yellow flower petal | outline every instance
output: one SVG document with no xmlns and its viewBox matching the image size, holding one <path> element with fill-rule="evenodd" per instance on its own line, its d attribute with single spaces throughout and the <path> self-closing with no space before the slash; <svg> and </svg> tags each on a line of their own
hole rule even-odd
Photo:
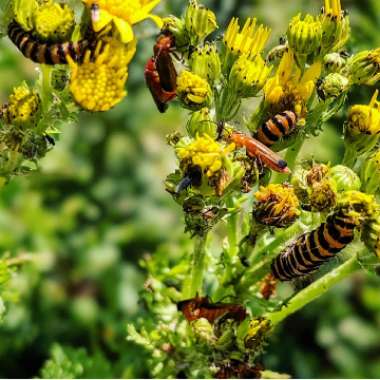
<svg viewBox="0 0 380 380">
<path fill-rule="evenodd" d="M 97 32 L 101 30 L 108 24 L 112 21 L 113 17 L 113 16 L 106 11 L 101 9 L 99 11 L 99 17 L 98 21 L 94 22 L 93 20 L 93 28 L 95 32 Z"/>
<path fill-rule="evenodd" d="M 128 43 L 134 39 L 134 35 L 133 30 L 130 24 L 122 19 L 117 17 L 113 18 L 114 23 L 120 34 L 121 41 L 124 43 Z"/>
</svg>

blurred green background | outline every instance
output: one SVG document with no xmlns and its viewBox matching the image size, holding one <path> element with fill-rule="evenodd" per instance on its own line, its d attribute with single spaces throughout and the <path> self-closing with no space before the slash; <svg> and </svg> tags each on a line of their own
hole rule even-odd
<svg viewBox="0 0 380 380">
<path fill-rule="evenodd" d="M 139 300 L 139 293 L 144 286 L 145 273 L 139 266 L 139 259 L 160 249 L 168 251 L 168 257 L 178 255 L 188 238 L 183 232 L 181 211 L 164 190 L 163 181 L 176 164 L 173 152 L 165 143 L 165 135 L 175 130 L 184 130 L 187 113 L 173 105 L 164 116 L 157 112 L 143 81 L 144 63 L 150 55 L 156 31 L 148 21 L 138 27 L 138 33 L 145 38 L 139 42 L 138 54 L 131 65 L 127 99 L 107 114 L 82 114 L 78 125 L 63 125 L 61 137 L 54 150 L 42 160 L 40 170 L 24 178 L 16 178 L 0 192 L 0 251 L 13 254 L 32 254 L 36 259 L 35 263 L 26 265 L 12 281 L 19 294 L 19 302 L 8 306 L 8 311 L 0 327 L 0 377 L 24 377 L 49 376 L 49 366 L 41 367 L 52 355 L 56 361 L 81 362 L 83 368 L 71 368 L 73 374 L 79 377 L 122 377 L 131 378 L 147 376 L 144 352 L 126 340 L 126 324 L 147 313 Z M 343 378 L 380 377 L 380 277 L 360 274 L 338 286 L 322 298 L 287 320 L 273 337 L 262 360 L 267 367 L 300 378 Z M 301 11 L 320 12 L 321 0 L 216 0 L 204 2 L 216 11 L 221 29 L 231 16 L 255 16 L 273 28 L 272 47 L 284 32 L 290 17 Z M 351 15 L 353 35 L 349 49 L 353 51 L 380 46 L 380 0 L 342 0 Z M 0 101 L 5 101 L 12 87 L 25 79 L 32 82 L 36 77 L 35 66 L 24 59 L 5 38 L 0 44 Z M 335 163 L 340 161 L 343 149 L 340 133 L 344 118 L 344 112 L 333 120 L 322 135 L 307 143 L 303 152 L 304 157 Z M 179 15 L 186 5 L 186 0 L 163 1 L 158 11 L 163 15 L 171 13 Z M 349 103 L 368 102 L 372 89 L 358 89 L 350 96 Z"/>
</svg>

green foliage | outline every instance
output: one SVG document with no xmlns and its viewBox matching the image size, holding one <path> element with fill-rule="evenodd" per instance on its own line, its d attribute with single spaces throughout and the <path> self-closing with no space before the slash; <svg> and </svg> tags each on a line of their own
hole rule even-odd
<svg viewBox="0 0 380 380">
<path fill-rule="evenodd" d="M 58 118 L 48 112 L 44 122 L 50 127 L 50 120 L 61 120 L 53 129 L 57 141 L 55 146 L 28 177 L 22 176 L 13 179 L 0 193 L 0 250 L 11 254 L 3 260 L 16 258 L 25 253 L 33 258 L 16 272 L 2 264 L 7 281 L 0 285 L 6 308 L 0 327 L 0 377 L 113 378 L 171 377 L 175 376 L 214 377 L 216 369 L 211 363 L 224 361 L 224 355 L 199 338 L 176 309 L 175 302 L 182 300 L 181 286 L 189 271 L 193 242 L 184 234 L 180 209 L 163 190 L 165 175 L 174 169 L 172 152 L 164 145 L 165 136 L 181 126 L 184 134 L 186 115 L 174 105 L 165 115 L 159 116 L 148 96 L 143 79 L 143 66 L 152 49 L 156 30 L 147 22 L 140 29 L 141 34 L 152 36 L 139 43 L 139 52 L 131 66 L 127 100 L 108 114 L 81 115 L 75 125 L 69 122 L 76 111 L 62 93 L 58 95 Z M 380 282 L 374 265 L 372 276 L 357 274 L 283 322 L 270 338 L 260 359 L 265 367 L 297 377 L 377 377 L 379 372 L 378 357 L 380 352 L 378 331 Z M 285 30 L 288 19 L 298 11 L 317 8 L 309 2 L 262 1 L 205 1 L 217 14 L 222 28 L 232 15 L 248 16 L 255 15 L 273 27 L 276 38 Z M 213 301 L 240 302 L 234 297 L 223 298 L 224 287 L 229 289 L 230 270 L 238 276 L 242 269 L 240 259 L 230 257 L 230 243 L 236 238 L 223 219 L 216 227 L 213 240 L 208 242 L 206 267 L 215 268 L 206 278 L 205 289 Z M 345 114 L 342 110 L 333 116 L 318 137 L 308 140 L 301 153 L 303 158 L 334 164 L 341 162 L 343 146 L 340 136 Z M 26 79 L 30 86 L 36 78 L 35 66 L 25 59 L 5 39 L 0 42 L 0 98 L 5 102 L 13 86 Z M 355 52 L 377 46 L 377 1 L 349 2 L 354 38 L 349 47 Z M 255 316 L 278 308 L 280 300 L 285 300 L 314 280 L 310 279 L 280 286 L 277 297 L 268 302 L 253 298 L 258 289 L 242 288 L 235 291 L 242 297 L 248 296 L 247 306 Z M 308 226 L 319 224 L 320 220 L 304 220 L 283 239 L 269 231 L 261 238 L 252 256 L 252 263 L 257 264 L 259 255 L 266 246 L 283 244 Z M 355 88 L 348 100 L 350 104 L 369 102 L 370 90 Z M 164 1 L 160 14 L 181 14 L 184 2 Z M 237 237 L 243 237 L 249 232 L 248 217 Z M 244 102 L 241 114 L 246 119 L 250 107 Z M 240 209 L 241 204 L 227 206 L 229 219 L 233 208 Z M 342 262 L 338 260 L 325 269 L 326 273 Z M 265 370 L 263 378 L 280 377 Z M 224 285 L 215 290 L 215 278 Z"/>
<path fill-rule="evenodd" d="M 109 363 L 99 354 L 91 357 L 87 354 L 86 350 L 82 348 L 76 349 L 68 347 L 63 347 L 55 343 L 51 350 L 51 359 L 47 360 L 41 370 L 42 378 L 72 379 L 77 378 L 112 378 L 112 372 Z"/>
</svg>

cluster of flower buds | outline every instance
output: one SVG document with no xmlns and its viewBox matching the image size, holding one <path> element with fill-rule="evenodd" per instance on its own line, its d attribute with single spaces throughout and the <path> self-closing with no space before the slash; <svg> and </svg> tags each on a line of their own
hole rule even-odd
<svg viewBox="0 0 380 380">
<path fill-rule="evenodd" d="M 361 181 L 357 174 L 349 168 L 342 165 L 337 165 L 332 167 L 322 164 L 314 164 L 311 168 L 307 169 L 300 167 L 295 171 L 291 181 L 304 209 L 312 211 L 325 212 L 329 212 L 335 207 L 340 195 L 347 191 L 359 190 L 361 186 Z"/>
<path fill-rule="evenodd" d="M 13 89 L 13 93 L 9 97 L 8 102 L 1 107 L 0 114 L 0 121 L 3 125 L 0 132 L 0 182 L 2 186 L 14 175 L 26 173 L 32 169 L 36 160 L 44 156 L 54 143 L 52 138 L 38 128 L 41 117 L 41 101 L 38 93 L 24 83 Z"/>
</svg>

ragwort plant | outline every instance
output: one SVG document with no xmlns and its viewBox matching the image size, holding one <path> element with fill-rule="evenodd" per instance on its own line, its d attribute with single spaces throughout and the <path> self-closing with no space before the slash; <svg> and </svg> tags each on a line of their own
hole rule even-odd
<svg viewBox="0 0 380 380">
<path fill-rule="evenodd" d="M 62 131 L 62 126 L 68 123 L 77 121 L 77 116 L 81 111 L 96 112 L 108 111 L 123 100 L 127 94 L 125 87 L 128 77 L 128 65 L 134 56 L 139 36 L 134 32 L 134 25 L 146 19 L 152 19 L 158 26 L 162 25 L 161 18 L 150 13 L 160 1 L 157 0 L 115 1 L 95 1 L 8 0 L 0 2 L 0 37 L 7 37 L 14 46 L 28 59 L 36 63 L 38 76 L 32 84 L 23 83 L 15 85 L 6 103 L 0 105 L 0 187 L 4 186 L 15 176 L 25 175 L 38 169 L 39 161 L 54 147 Z M 39 259 L 36 255 L 23 254 L 18 257 L 11 257 L 7 252 L 0 261 L 0 306 L 0 316 L 4 310 L 3 300 L 16 300 L 16 293 L 7 286 L 17 267 L 25 262 Z"/>
<path fill-rule="evenodd" d="M 190 113 L 185 132 L 175 131 L 167 138 L 178 160 L 178 169 L 166 178 L 166 190 L 183 209 L 185 226 L 194 243 L 193 253 L 182 257 L 180 262 L 170 263 L 164 250 L 141 262 L 149 274 L 142 297 L 150 314 L 137 326 L 128 325 L 128 339 L 144 347 L 150 354 L 149 370 L 153 377 L 278 377 L 260 364 L 267 340 L 281 321 L 329 290 L 332 286 L 361 268 L 376 271 L 379 252 L 380 210 L 377 201 L 380 183 L 376 174 L 380 171 L 378 145 L 380 126 L 380 113 L 377 90 L 367 105 L 356 105 L 349 109 L 344 129 L 345 155 L 340 165 L 333 166 L 315 162 L 300 162 L 297 158 L 305 140 L 320 133 L 328 120 L 343 108 L 353 86 L 374 86 L 380 78 L 380 49 L 347 54 L 344 47 L 350 36 L 349 18 L 338 0 L 325 0 L 321 15 L 296 15 L 279 45 L 268 51 L 266 46 L 271 30 L 250 17 L 242 26 L 236 17 L 231 20 L 224 33 L 218 34 L 218 23 L 212 11 L 192 0 L 181 18 L 170 16 L 162 21 L 150 13 L 160 0 L 94 1 L 13 0 L 2 3 L 1 29 L 26 58 L 39 64 L 39 76 L 34 85 L 18 84 L 1 109 L 1 182 L 4 186 L 12 177 L 25 174 L 38 167 L 38 161 L 53 148 L 63 123 L 75 119 L 80 110 L 99 112 L 109 110 L 124 98 L 129 64 L 135 53 L 137 38 L 132 26 L 149 17 L 163 28 L 144 71 L 147 84 L 159 111 L 163 113 L 175 98 Z M 275 292 L 279 283 L 312 276 L 312 283 L 286 300 Z M 210 255 L 215 231 L 226 234 L 219 255 Z M 5 259 L 4 284 L 11 274 L 10 268 L 26 260 L 21 257 Z M 57 377 L 62 368 L 49 361 L 43 370 L 46 376 Z M 67 376 L 77 376 L 83 373 L 68 360 Z M 63 355 L 56 349 L 56 362 Z"/>
<path fill-rule="evenodd" d="M 320 15 L 295 15 L 277 46 L 270 50 L 266 46 L 271 30 L 252 17 L 241 23 L 236 17 L 231 20 L 224 32 L 219 33 L 215 13 L 195 0 L 191 0 L 182 17 L 171 16 L 166 19 L 145 70 L 146 82 L 159 111 L 163 113 L 174 99 L 189 113 L 185 131 L 175 131 L 167 138 L 178 160 L 178 168 L 165 181 L 166 190 L 183 210 L 186 231 L 190 234 L 194 245 L 193 253 L 170 265 L 163 252 L 142 262 L 149 275 L 143 297 L 152 317 L 141 321 L 139 326 L 128 325 L 128 339 L 143 346 L 151 355 L 149 368 L 153 377 L 267 378 L 280 376 L 263 367 L 261 361 L 269 337 L 283 320 L 328 291 L 331 287 L 359 270 L 377 271 L 379 255 L 379 151 L 380 115 L 377 89 L 368 104 L 352 106 L 348 111 L 344 129 L 345 154 L 340 165 L 299 161 L 299 153 L 306 140 L 321 133 L 327 121 L 343 109 L 353 86 L 375 86 L 380 78 L 380 49 L 350 53 L 345 50 L 350 37 L 349 16 L 338 0 L 325 0 Z M 297 282 L 310 283 L 285 300 L 276 290 L 284 282 Z M 223 233 L 225 237 L 217 255 L 213 235 Z"/>
</svg>

